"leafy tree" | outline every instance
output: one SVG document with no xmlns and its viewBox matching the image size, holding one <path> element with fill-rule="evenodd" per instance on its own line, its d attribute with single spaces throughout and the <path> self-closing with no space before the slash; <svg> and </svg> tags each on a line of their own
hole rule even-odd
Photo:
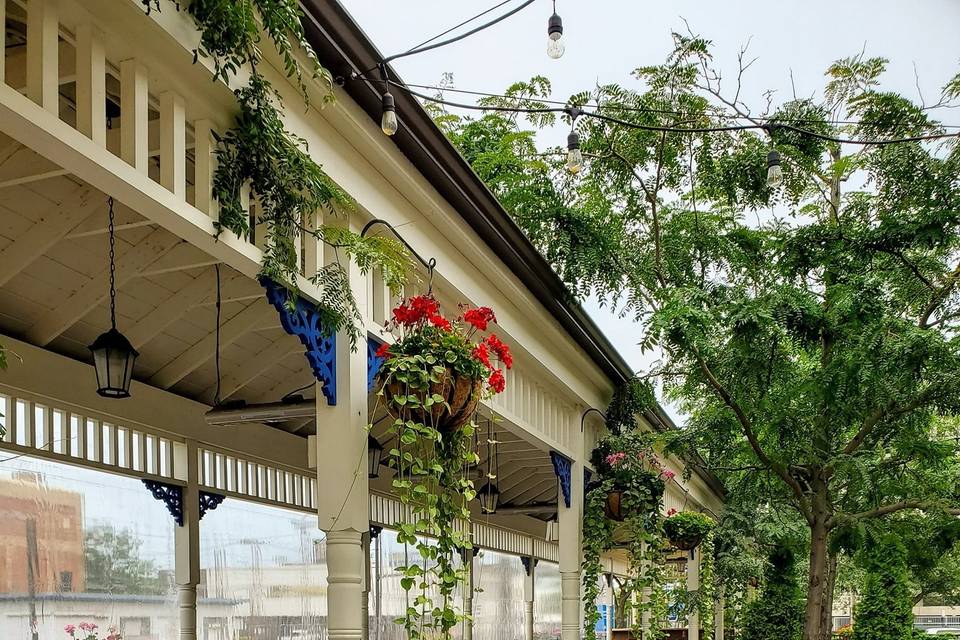
<svg viewBox="0 0 960 640">
<path fill-rule="evenodd" d="M 867 571 L 863 598 L 856 611 L 855 636 L 858 640 L 910 640 L 913 636 L 913 625 L 912 602 L 908 579 L 906 548 L 898 538 L 892 535 L 887 535 L 872 544 L 868 551 Z"/>
<path fill-rule="evenodd" d="M 928 108 L 879 87 L 886 60 L 859 56 L 839 61 L 829 68 L 822 98 L 794 98 L 757 117 L 739 99 L 739 86 L 726 94 L 712 65 L 708 41 L 677 33 L 674 50 L 664 64 L 636 69 L 637 89 L 610 84 L 571 97 L 569 102 L 606 118 L 580 117 L 576 122 L 587 164 L 576 177 L 564 172 L 561 154 L 536 150 L 532 129 L 551 124 L 493 111 L 474 119 L 445 114 L 444 125 L 455 143 L 577 295 L 594 294 L 636 320 L 638 344 L 660 358 L 639 380 L 659 384 L 690 418 L 671 446 L 719 474 L 740 502 L 768 513 L 791 514 L 803 524 L 809 544 L 804 639 L 828 637 L 836 561 L 827 544 L 832 531 L 866 521 L 915 510 L 959 512 L 957 441 L 938 437 L 933 419 L 960 413 L 960 337 L 960 148 L 956 139 L 877 145 L 837 143 L 835 137 L 859 141 L 943 134 Z M 548 95 L 548 84 L 539 79 L 513 86 L 505 98 L 489 98 L 490 106 L 529 106 Z M 783 164 L 783 184 L 768 187 L 765 160 L 775 146 Z M 960 97 L 960 76 L 944 90 L 944 103 Z M 732 123 L 766 127 L 765 131 L 716 129 Z"/>
<path fill-rule="evenodd" d="M 768 565 L 764 573 L 764 579 L 761 592 L 758 598 L 748 604 L 745 616 L 744 640 L 800 640 L 803 629 L 804 602 L 797 575 L 795 554 L 788 546 L 780 545 L 771 552 Z"/>
<path fill-rule="evenodd" d="M 157 595 L 163 593 L 157 568 L 153 560 L 143 559 L 140 554 L 141 541 L 131 529 L 117 530 L 109 526 L 97 526 L 86 531 L 84 552 L 86 576 L 86 587 L 88 591 L 124 594 Z"/>
</svg>

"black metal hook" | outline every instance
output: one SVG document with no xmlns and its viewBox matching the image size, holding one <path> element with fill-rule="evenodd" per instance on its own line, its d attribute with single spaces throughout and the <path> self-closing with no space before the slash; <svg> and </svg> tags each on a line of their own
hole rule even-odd
<svg viewBox="0 0 960 640">
<path fill-rule="evenodd" d="M 605 423 L 607 419 L 605 413 L 596 408 L 590 407 L 582 414 L 581 419 L 581 434 L 584 430 L 585 422 L 586 417 L 592 412 L 594 412 L 601 416 Z"/>
<path fill-rule="evenodd" d="M 437 263 L 436 259 L 432 257 L 428 260 L 424 259 L 398 232 L 392 224 L 382 219 L 373 219 L 366 224 L 362 229 L 360 233 L 360 237 L 365 237 L 368 231 L 373 227 L 379 224 L 387 227 L 393 234 L 404 246 L 420 263 L 427 270 L 428 276 L 428 293 L 432 293 L 432 283 L 434 271 Z"/>
</svg>

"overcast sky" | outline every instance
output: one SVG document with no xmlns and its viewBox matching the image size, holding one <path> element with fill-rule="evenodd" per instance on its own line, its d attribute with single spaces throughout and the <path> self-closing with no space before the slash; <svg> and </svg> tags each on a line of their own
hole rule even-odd
<svg viewBox="0 0 960 640">
<path fill-rule="evenodd" d="M 546 56 L 546 23 L 551 10 L 550 0 L 540 0 L 492 28 L 444 48 L 398 60 L 393 64 L 406 83 L 435 85 L 444 73 L 453 73 L 455 88 L 499 93 L 512 82 L 540 74 L 552 80 L 555 99 L 562 100 L 599 82 L 629 83 L 632 69 L 662 61 L 671 48 L 671 31 L 686 29 L 684 18 L 694 32 L 713 41 L 716 66 L 731 82 L 737 74 L 737 52 L 749 41 L 748 56 L 758 58 L 745 76 L 742 97 L 758 113 L 764 106 L 764 91 L 775 90 L 775 103 L 792 98 L 791 73 L 798 97 L 811 96 L 823 86 L 825 68 L 834 60 L 861 52 L 890 59 L 883 87 L 916 98 L 918 84 L 927 103 L 937 102 L 941 86 L 960 70 L 960 0 L 807 0 L 803 2 L 768 0 L 660 0 L 556 0 L 557 11 L 563 19 L 566 54 L 556 61 Z M 341 0 L 385 56 L 403 51 L 496 4 L 496 0 Z M 639 369 L 645 364 L 637 346 L 637 329 L 589 301 L 584 304 L 628 362 Z M 960 109 L 938 114 L 945 123 L 960 124 Z M 513 0 L 490 17 L 519 5 L 522 0 Z"/>
</svg>

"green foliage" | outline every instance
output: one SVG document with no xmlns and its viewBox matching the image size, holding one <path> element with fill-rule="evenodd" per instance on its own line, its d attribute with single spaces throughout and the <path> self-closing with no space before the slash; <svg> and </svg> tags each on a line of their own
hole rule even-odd
<svg viewBox="0 0 960 640">
<path fill-rule="evenodd" d="M 194 56 L 210 57 L 214 61 L 216 78 L 228 83 L 246 66 L 250 73 L 247 85 L 234 90 L 240 110 L 232 129 L 217 137 L 217 168 L 213 183 L 213 194 L 220 205 L 217 234 L 226 229 L 241 237 L 249 237 L 251 224 L 264 230 L 262 274 L 290 289 L 292 305 L 301 268 L 296 246 L 301 234 L 310 234 L 351 256 L 363 272 L 378 266 L 394 295 L 401 289 L 407 256 L 399 242 L 378 238 L 364 238 L 341 227 L 317 225 L 316 216 L 322 210 L 333 216 L 349 216 L 355 201 L 309 156 L 306 141 L 284 129 L 280 96 L 256 67 L 262 58 L 261 31 L 265 31 L 283 60 L 285 74 L 296 82 L 305 101 L 309 104 L 305 72 L 297 58 L 297 49 L 307 57 L 311 77 L 322 80 L 328 88 L 323 101 L 333 101 L 331 76 L 320 65 L 303 32 L 301 8 L 295 0 L 190 0 L 186 7 L 202 35 Z M 354 349 L 362 334 L 360 317 L 345 270 L 338 261 L 305 276 L 321 289 L 318 307 L 328 333 L 347 331 Z M 240 195 L 246 185 L 256 205 L 253 220 Z M 159 1 L 144 1 L 147 11 L 159 7 Z"/>
<path fill-rule="evenodd" d="M 759 598 L 748 604 L 745 616 L 744 640 L 800 640 L 803 628 L 803 615 L 804 611 L 803 598 L 797 577 L 795 553 L 786 546 L 779 546 L 771 552 Z"/>
<path fill-rule="evenodd" d="M 960 286 L 960 146 L 956 137 L 941 143 L 908 142 L 881 146 L 837 144 L 774 125 L 771 140 L 764 132 L 730 131 L 694 134 L 641 130 L 586 117 L 577 121 L 582 150 L 589 161 L 576 177 L 564 172 L 559 148 L 542 153 L 535 146 L 536 123 L 499 112 L 445 122 L 452 139 L 578 296 L 594 295 L 636 321 L 640 348 L 661 356 L 641 377 L 655 381 L 689 418 L 684 429 L 668 435 L 670 451 L 719 474 L 741 514 L 756 513 L 756 527 L 798 528 L 819 552 L 832 530 L 910 510 L 960 509 L 958 440 L 938 437 L 937 421 L 960 413 Z M 675 35 L 675 50 L 664 63 L 636 70 L 637 86 L 603 85 L 571 97 L 570 103 L 594 103 L 598 112 L 642 126 L 715 127 L 746 119 L 742 105 L 719 87 L 708 42 L 694 36 Z M 770 106 L 770 121 L 829 136 L 864 140 L 941 132 L 942 128 L 921 105 L 881 89 L 886 60 L 856 56 L 831 65 L 822 96 Z M 816 585 L 827 584 L 827 553 L 816 553 L 810 566 L 811 606 L 824 606 Z M 783 184 L 771 190 L 765 179 L 765 158 L 772 145 L 781 153 Z M 956 78 L 944 90 L 945 101 L 960 95 Z"/>
<path fill-rule="evenodd" d="M 606 425 L 611 432 L 617 434 L 637 428 L 636 417 L 645 411 L 656 407 L 656 399 L 651 385 L 646 381 L 637 378 L 633 378 L 616 387 L 606 412 Z"/>
<path fill-rule="evenodd" d="M 141 557 L 140 550 L 142 543 L 133 530 L 128 529 L 116 530 L 110 526 L 96 526 L 85 531 L 84 556 L 86 580 L 86 590 L 93 592 L 145 595 L 159 595 L 163 593 L 159 578 L 158 570 L 154 562 Z"/>
<path fill-rule="evenodd" d="M 661 515 L 664 490 L 662 467 L 653 450 L 648 436 L 635 431 L 603 438 L 591 455 L 591 461 L 598 474 L 585 495 L 583 531 L 583 597 L 586 628 L 594 628 L 600 616 L 595 604 L 600 592 L 601 555 L 617 546 L 626 546 L 630 564 L 630 574 L 622 588 L 621 599 L 632 615 L 633 632 L 638 635 L 644 612 L 650 613 L 650 637 L 658 638 L 667 613 L 667 601 L 663 552 L 664 546 Z M 607 495 L 614 491 L 622 492 L 621 511 L 626 516 L 622 524 L 606 518 Z M 645 600 L 641 595 L 645 592 L 649 593 Z"/>
<path fill-rule="evenodd" d="M 854 629 L 856 640 L 911 640 L 913 636 L 913 606 L 908 581 L 906 548 L 896 537 L 887 535 L 874 542 L 868 549 L 867 576 L 862 598 L 857 608 Z"/>
</svg>

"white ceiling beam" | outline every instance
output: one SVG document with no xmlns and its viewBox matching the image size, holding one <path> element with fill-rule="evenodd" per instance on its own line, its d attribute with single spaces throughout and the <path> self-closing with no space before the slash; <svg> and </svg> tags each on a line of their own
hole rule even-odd
<svg viewBox="0 0 960 640">
<path fill-rule="evenodd" d="M 150 384 L 159 388 L 168 389 L 201 366 L 215 355 L 216 334 L 212 332 L 206 336 L 159 370 L 150 379 Z M 220 331 L 220 348 L 235 341 L 254 327 L 271 316 L 276 320 L 278 312 L 265 302 L 254 302 L 222 325 Z"/>
<path fill-rule="evenodd" d="M 501 498 L 504 503 L 514 503 L 521 504 L 528 502 L 535 501 L 546 493 L 551 492 L 555 489 L 557 481 L 556 477 L 551 478 L 546 478 L 538 482 L 532 484 L 527 488 L 522 491 L 515 494 L 501 491 Z"/>
<path fill-rule="evenodd" d="M 99 193 L 83 185 L 75 189 L 61 204 L 42 216 L 35 224 L 0 253 L 0 286 L 2 286 L 46 252 L 84 220 L 95 217 L 99 210 L 105 206 Z"/>
<path fill-rule="evenodd" d="M 78 226 L 64 238 L 69 240 L 105 234 L 109 229 L 99 218 L 92 218 Z M 149 220 L 141 220 L 135 222 L 116 224 L 114 228 L 116 232 L 150 226 L 157 226 Z"/>
<path fill-rule="evenodd" d="M 39 346 L 45 346 L 86 315 L 109 295 L 109 267 L 106 263 L 104 269 L 84 284 L 56 308 L 38 321 L 27 333 L 28 341 Z M 132 248 L 122 244 L 117 250 L 117 267 L 116 272 L 117 288 L 134 278 L 163 256 L 181 241 L 164 230 L 157 229 Z"/>
<path fill-rule="evenodd" d="M 163 301 L 159 302 L 155 310 L 124 332 L 134 347 L 139 349 L 192 309 L 210 300 L 215 300 L 215 282 L 210 273 L 204 273 Z M 239 275 L 223 283 L 222 292 L 248 291 L 250 280 Z"/>
<path fill-rule="evenodd" d="M 11 186 L 69 174 L 70 172 L 43 157 L 29 149 L 21 146 L 0 163 L 0 187 Z"/>
<path fill-rule="evenodd" d="M 241 365 L 222 378 L 220 385 L 220 400 L 226 400 L 253 380 L 292 354 L 303 351 L 303 347 L 287 334 L 250 357 Z M 213 400 L 216 392 L 216 384 L 207 389 L 203 397 Z"/>
</svg>

